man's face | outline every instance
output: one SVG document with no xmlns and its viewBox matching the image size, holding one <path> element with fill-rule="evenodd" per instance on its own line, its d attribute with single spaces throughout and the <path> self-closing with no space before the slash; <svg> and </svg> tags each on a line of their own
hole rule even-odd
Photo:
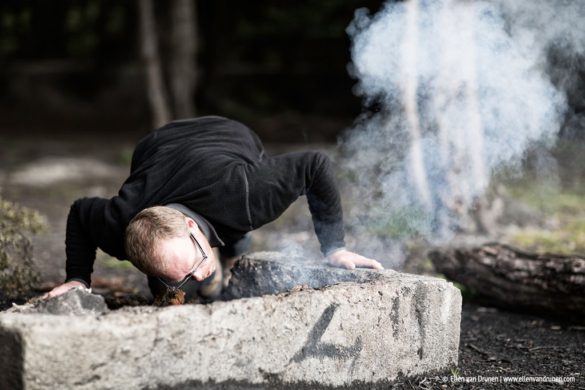
<svg viewBox="0 0 585 390">
<path fill-rule="evenodd" d="M 204 239 L 197 227 L 188 223 L 189 232 L 194 236 L 177 237 L 163 240 L 158 244 L 158 253 L 168 265 L 165 275 L 160 275 L 163 279 L 174 282 L 183 280 L 189 275 L 195 279 L 201 281 L 211 276 L 215 269 L 215 262 L 209 257 L 203 262 L 204 255 L 209 256 L 212 254 L 206 252 L 206 248 L 210 249 L 208 245 L 201 241 Z M 195 239 L 202 246 L 200 250 Z"/>
</svg>

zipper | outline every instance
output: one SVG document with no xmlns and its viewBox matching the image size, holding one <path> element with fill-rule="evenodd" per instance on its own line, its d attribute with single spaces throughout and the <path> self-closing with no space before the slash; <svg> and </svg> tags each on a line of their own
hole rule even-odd
<svg viewBox="0 0 585 390">
<path fill-rule="evenodd" d="M 249 202 L 249 184 L 245 170 L 245 168 L 242 164 L 242 169 L 245 188 L 245 204 L 248 221 L 250 230 L 251 230 L 255 229 L 253 227 L 250 209 Z"/>
</svg>

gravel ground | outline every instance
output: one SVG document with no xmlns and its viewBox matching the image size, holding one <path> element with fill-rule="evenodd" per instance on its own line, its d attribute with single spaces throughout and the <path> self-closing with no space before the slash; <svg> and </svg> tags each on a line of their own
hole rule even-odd
<svg viewBox="0 0 585 390">
<path fill-rule="evenodd" d="M 414 389 L 457 388 L 487 389 L 500 388 L 535 389 L 564 388 L 585 389 L 585 324 L 566 323 L 530 315 L 500 310 L 472 303 L 464 303 L 462 315 L 459 367 L 436 376 L 402 379 L 398 380 L 395 388 Z M 100 139 L 76 138 L 52 139 L 39 137 L 34 140 L 13 136 L 0 136 L 0 196 L 37 209 L 46 217 L 49 228 L 46 233 L 33 238 L 35 261 L 40 271 L 43 284 L 40 289 L 44 291 L 64 279 L 64 234 L 65 220 L 70 204 L 81 196 L 111 196 L 116 193 L 128 170 L 125 160 L 135 140 L 130 138 L 114 143 Z M 283 250 L 317 252 L 317 243 L 310 231 L 311 223 L 306 210 L 306 203 L 302 200 L 293 205 L 282 218 L 254 233 L 254 250 Z M 147 304 L 149 300 L 144 276 L 134 269 L 100 254 L 96 263 L 94 277 L 94 290 L 105 295 L 112 309 L 123 305 Z M 507 378 L 535 377 L 535 376 L 564 377 L 565 383 L 502 383 Z M 0 302 L 0 310 L 5 309 L 10 302 Z"/>
<path fill-rule="evenodd" d="M 432 389 L 438 388 L 461 389 L 499 389 L 503 388 L 518 389 L 545 389 L 560 388 L 585 389 L 585 324 L 565 323 L 532 315 L 515 313 L 470 303 L 463 304 L 458 368 L 442 375 L 405 381 L 396 387 L 407 389 L 411 388 Z M 550 382 L 527 382 L 537 377 L 549 377 Z M 523 380 L 521 383 L 505 382 L 511 380 Z"/>
</svg>

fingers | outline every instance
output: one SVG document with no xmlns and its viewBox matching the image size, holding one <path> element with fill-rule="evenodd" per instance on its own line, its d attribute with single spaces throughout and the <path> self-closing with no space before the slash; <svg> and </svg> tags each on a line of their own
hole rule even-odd
<svg viewBox="0 0 585 390">
<path fill-rule="evenodd" d="M 352 270 L 356 268 L 356 264 L 350 259 L 343 259 L 339 261 L 339 266 L 342 268 L 348 269 Z"/>
<path fill-rule="evenodd" d="M 54 298 L 60 295 L 64 294 L 72 288 L 64 288 L 61 286 L 59 286 L 44 294 L 41 298 L 42 299 L 49 299 Z"/>
<path fill-rule="evenodd" d="M 81 285 L 81 284 L 82 283 L 73 281 L 58 286 L 54 288 L 50 291 L 41 296 L 41 299 L 45 300 L 48 299 L 61 295 L 72 289 Z"/>
<path fill-rule="evenodd" d="M 345 257 L 336 257 L 332 258 L 328 258 L 328 262 L 331 266 L 340 268 L 351 269 L 355 269 L 355 264 L 349 258 Z"/>
<path fill-rule="evenodd" d="M 379 270 L 383 270 L 384 268 L 384 266 L 380 263 L 378 261 L 374 260 L 373 262 L 373 266 L 372 268 Z"/>
<path fill-rule="evenodd" d="M 369 268 L 380 270 L 384 269 L 384 267 L 378 261 L 360 256 L 359 258 L 355 260 L 355 262 L 356 266 L 360 267 Z"/>
<path fill-rule="evenodd" d="M 348 269 L 352 270 L 357 267 L 366 268 L 370 268 L 378 270 L 383 270 L 384 268 L 381 263 L 377 261 L 357 254 L 349 251 L 343 252 L 338 252 L 329 258 L 329 264 L 336 267 Z"/>
<path fill-rule="evenodd" d="M 55 292 L 55 289 L 51 291 L 44 294 L 39 298 L 42 300 L 46 300 L 52 298 L 61 294 L 65 292 L 66 291 L 61 292 L 60 291 Z"/>
<path fill-rule="evenodd" d="M 59 287 L 57 287 L 41 296 L 41 299 L 44 300 L 50 299 L 63 293 Z"/>
</svg>

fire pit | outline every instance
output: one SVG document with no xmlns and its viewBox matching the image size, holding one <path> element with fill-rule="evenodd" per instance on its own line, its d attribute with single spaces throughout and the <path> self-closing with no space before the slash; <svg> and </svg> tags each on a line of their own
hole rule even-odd
<svg viewBox="0 0 585 390">
<path fill-rule="evenodd" d="M 162 308 L 134 307 L 112 311 L 94 302 L 84 308 L 82 303 L 69 314 L 53 314 L 33 312 L 8 312 L 0 314 L 0 388 L 185 388 L 261 388 L 287 386 L 315 386 L 365 388 L 390 382 L 399 375 L 415 375 L 447 369 L 457 365 L 461 303 L 460 291 L 444 280 L 389 271 L 378 272 L 368 270 L 348 271 L 325 267 L 296 265 L 280 253 L 260 253 L 243 258 L 236 266 L 224 301 L 203 305 L 187 305 Z M 82 302 L 89 293 L 78 290 L 67 294 Z"/>
</svg>

